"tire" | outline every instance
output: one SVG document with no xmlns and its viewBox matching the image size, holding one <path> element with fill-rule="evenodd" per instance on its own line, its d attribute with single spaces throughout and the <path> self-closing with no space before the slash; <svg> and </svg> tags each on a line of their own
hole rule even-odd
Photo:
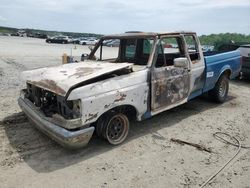
<svg viewBox="0 0 250 188">
<path fill-rule="evenodd" d="M 122 113 L 113 111 L 115 112 L 109 112 L 102 117 L 98 120 L 96 128 L 96 132 L 98 136 L 105 139 L 112 145 L 118 145 L 122 143 L 127 137 L 129 130 L 129 121 L 126 115 Z"/>
<path fill-rule="evenodd" d="M 209 93 L 209 95 L 213 101 L 220 103 L 222 103 L 226 101 L 228 95 L 229 85 L 229 81 L 227 76 L 226 75 L 222 75 L 217 82 L 214 88 L 215 89 L 212 89 Z"/>
</svg>

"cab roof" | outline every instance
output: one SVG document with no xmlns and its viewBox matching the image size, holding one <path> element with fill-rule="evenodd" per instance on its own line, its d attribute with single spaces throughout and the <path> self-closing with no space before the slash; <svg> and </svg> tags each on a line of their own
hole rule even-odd
<svg viewBox="0 0 250 188">
<path fill-rule="evenodd" d="M 106 35 L 101 38 L 104 38 L 106 39 L 111 38 L 129 38 L 146 37 L 155 37 L 165 35 L 172 35 L 189 34 L 196 34 L 195 32 L 185 31 L 181 31 L 177 32 L 158 32 L 160 33 L 154 32 L 129 32 L 120 34 Z"/>
</svg>

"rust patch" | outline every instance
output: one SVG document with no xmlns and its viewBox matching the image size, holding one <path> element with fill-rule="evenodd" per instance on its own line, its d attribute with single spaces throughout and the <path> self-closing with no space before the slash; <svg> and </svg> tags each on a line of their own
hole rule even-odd
<svg viewBox="0 0 250 188">
<path fill-rule="evenodd" d="M 37 86 L 42 88 L 56 93 L 57 94 L 61 95 L 65 95 L 66 93 L 66 91 L 62 89 L 62 88 L 57 85 L 55 81 L 47 79 L 42 79 L 44 80 L 36 81 L 26 81 L 29 83 Z"/>
<path fill-rule="evenodd" d="M 119 102 L 125 100 L 125 99 L 127 95 L 122 93 L 119 93 L 118 96 L 114 101 L 115 102 Z"/>
<path fill-rule="evenodd" d="M 94 114 L 90 113 L 89 112 L 88 117 L 85 121 L 85 123 L 94 119 L 97 118 L 98 112 Z"/>
<path fill-rule="evenodd" d="M 153 87 L 153 92 L 154 100 L 153 98 L 154 105 L 154 109 L 155 109 L 167 106 L 173 104 L 186 98 L 187 98 L 189 90 L 189 78 L 188 71 L 185 69 L 173 67 L 169 67 L 168 69 L 160 69 L 162 70 L 156 73 L 154 80 L 156 81 Z"/>
<path fill-rule="evenodd" d="M 67 77 L 70 77 L 68 78 L 75 76 L 76 78 L 80 78 L 91 74 L 95 71 L 102 69 L 100 68 L 96 68 L 82 67 L 78 67 L 80 68 L 76 68 L 76 72 L 73 74 Z"/>
<path fill-rule="evenodd" d="M 107 104 L 103 107 L 106 109 L 109 108 L 111 104 Z"/>
</svg>

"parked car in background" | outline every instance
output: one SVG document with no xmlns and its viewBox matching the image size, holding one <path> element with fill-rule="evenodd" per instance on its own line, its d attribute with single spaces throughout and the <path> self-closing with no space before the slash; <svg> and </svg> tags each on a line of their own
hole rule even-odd
<svg viewBox="0 0 250 188">
<path fill-rule="evenodd" d="M 19 36 L 19 34 L 17 33 L 12 33 L 9 35 L 14 36 Z"/>
<path fill-rule="evenodd" d="M 79 38 L 73 38 L 72 41 L 73 44 L 80 44 L 80 41 L 83 39 Z"/>
<path fill-rule="evenodd" d="M 80 38 L 79 43 L 81 45 L 86 45 L 88 38 L 83 37 L 85 38 Z"/>
<path fill-rule="evenodd" d="M 33 33 L 27 33 L 27 37 L 35 38 L 33 37 L 35 37 Z"/>
<path fill-rule="evenodd" d="M 242 71 L 241 69 L 243 76 L 250 76 L 250 44 L 245 44 L 247 45 L 241 45 L 239 48 L 240 52 L 242 56 Z"/>
<path fill-rule="evenodd" d="M 81 41 L 80 42 L 81 45 L 94 45 L 99 41 L 95 38 L 86 38 Z"/>
<path fill-rule="evenodd" d="M 106 44 L 106 46 L 111 47 L 119 47 L 120 43 L 120 40 L 112 40 L 112 41 Z"/>
<path fill-rule="evenodd" d="M 103 46 L 108 46 L 106 45 L 114 40 L 111 39 L 109 40 L 107 40 L 103 41 Z"/>
<path fill-rule="evenodd" d="M 35 33 L 34 36 L 35 38 L 46 39 L 48 38 L 47 34 L 37 33 Z"/>
<path fill-rule="evenodd" d="M 46 39 L 46 42 L 49 43 L 54 43 L 67 44 L 72 42 L 72 38 L 67 36 L 59 36 L 55 37 Z"/>
<path fill-rule="evenodd" d="M 214 51 L 214 46 L 208 45 L 202 45 L 202 48 L 203 52 L 207 52 Z"/>
<path fill-rule="evenodd" d="M 49 37 L 45 34 L 42 34 L 38 32 L 37 33 L 33 33 L 29 32 L 31 33 L 27 33 L 27 37 L 38 38 L 42 39 L 46 39 Z"/>
</svg>

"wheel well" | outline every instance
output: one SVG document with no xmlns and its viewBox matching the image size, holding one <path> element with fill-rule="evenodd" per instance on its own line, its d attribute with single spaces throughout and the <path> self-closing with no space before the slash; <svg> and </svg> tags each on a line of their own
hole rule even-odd
<svg viewBox="0 0 250 188">
<path fill-rule="evenodd" d="M 135 107 L 131 105 L 120 105 L 122 106 L 118 106 L 111 109 L 106 112 L 99 117 L 100 118 L 104 116 L 106 114 L 112 111 L 120 112 L 121 113 L 125 114 L 128 118 L 130 120 L 134 120 L 136 119 L 137 111 Z"/>
<path fill-rule="evenodd" d="M 230 79 L 231 74 L 231 70 L 229 69 L 225 70 L 221 75 L 226 75 L 228 79 L 229 77 Z"/>
</svg>

